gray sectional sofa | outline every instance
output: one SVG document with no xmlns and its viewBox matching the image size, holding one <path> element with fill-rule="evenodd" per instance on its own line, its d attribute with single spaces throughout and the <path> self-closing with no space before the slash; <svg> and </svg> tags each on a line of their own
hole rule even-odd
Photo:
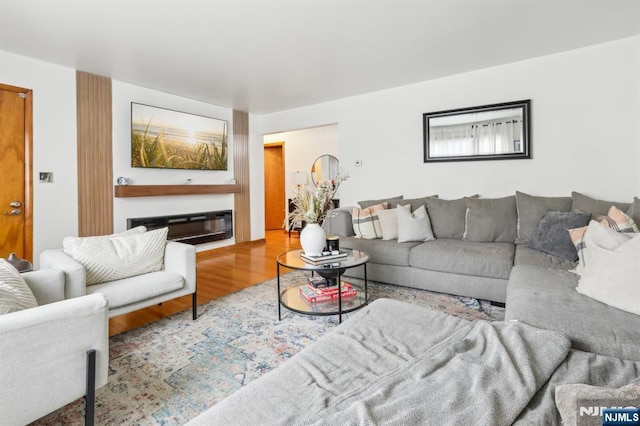
<svg viewBox="0 0 640 426">
<path fill-rule="evenodd" d="M 576 192 L 566 197 L 542 197 L 518 192 L 514 195 L 497 199 L 485 199 L 470 197 L 453 200 L 442 200 L 434 197 L 406 200 L 397 197 L 359 202 L 361 209 L 386 201 L 390 208 L 411 203 L 413 211 L 418 205 L 425 204 L 436 240 L 399 243 L 395 240 L 355 238 L 350 208 L 341 208 L 323 224 L 326 234 L 340 235 L 340 247 L 366 251 L 372 257 L 367 268 L 368 278 L 375 281 L 483 299 L 506 304 L 506 320 L 517 320 L 537 327 L 561 332 L 570 339 L 574 348 L 599 354 L 640 361 L 640 316 L 617 309 L 584 296 L 576 291 L 579 276 L 569 271 L 577 264 L 560 257 L 532 248 L 534 234 L 540 230 L 540 222 L 546 211 L 573 212 L 585 212 L 594 215 L 606 215 L 611 205 L 615 205 L 640 223 L 640 201 L 637 197 L 632 204 L 598 200 Z M 346 272 L 360 278 L 362 273 L 357 267 Z"/>
<path fill-rule="evenodd" d="M 340 235 L 340 246 L 369 252 L 368 278 L 377 281 L 506 302 L 506 321 L 467 321 L 430 309 L 389 299 L 377 299 L 273 371 L 252 382 L 192 420 L 189 425 L 232 424 L 307 425 L 341 424 L 482 425 L 537 425 L 574 424 L 580 407 L 640 405 L 640 316 L 600 303 L 577 292 L 578 278 L 564 248 L 576 249 L 570 239 L 568 247 L 555 238 L 558 227 L 545 218 L 557 218 L 564 227 L 567 221 L 591 219 L 592 214 L 607 214 L 610 205 L 574 192 L 571 197 L 535 197 L 518 192 L 515 196 L 495 200 L 467 199 L 448 201 L 433 198 L 410 200 L 376 200 L 361 203 L 364 207 L 385 201 L 392 207 L 411 203 L 413 211 L 424 203 L 427 207 L 435 240 L 398 242 L 394 240 L 354 238 L 350 209 L 342 209 L 323 224 L 327 233 Z M 633 205 L 614 203 L 639 222 L 640 200 L 635 199 Z M 597 412 L 588 422 L 601 425 Z M 584 212 L 575 214 L 545 213 L 549 212 Z"/>
</svg>

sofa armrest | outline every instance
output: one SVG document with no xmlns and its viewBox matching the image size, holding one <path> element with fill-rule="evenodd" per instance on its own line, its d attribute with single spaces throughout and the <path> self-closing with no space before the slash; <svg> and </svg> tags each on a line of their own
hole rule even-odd
<svg viewBox="0 0 640 426">
<path fill-rule="evenodd" d="M 63 271 L 55 269 L 45 269 L 21 274 L 34 295 L 39 306 L 59 301 L 64 300 L 65 286 L 65 280 Z"/>
<path fill-rule="evenodd" d="M 196 290 L 196 263 L 195 246 L 183 243 L 168 241 L 165 249 L 164 268 L 165 270 L 175 272 L 184 277 L 185 281 L 185 288 L 195 292 Z"/>
<path fill-rule="evenodd" d="M 327 235 L 350 236 L 354 236 L 355 234 L 353 227 L 352 216 L 352 208 L 343 207 L 343 208 L 335 209 L 330 216 L 325 218 L 322 227 Z"/>
<path fill-rule="evenodd" d="M 0 316 L 0 384 L 0 409 L 3 424 L 27 424 L 85 395 L 87 370 L 87 350 L 96 349 L 96 389 L 107 384 L 109 343 L 108 336 L 107 301 L 101 293 L 65 300 Z"/>
<path fill-rule="evenodd" d="M 62 270 L 65 277 L 65 298 L 68 299 L 81 296 L 86 295 L 86 274 L 84 266 L 60 249 L 56 250 L 46 250 L 41 253 L 40 258 L 40 267 L 44 269 L 50 268 Z"/>
</svg>

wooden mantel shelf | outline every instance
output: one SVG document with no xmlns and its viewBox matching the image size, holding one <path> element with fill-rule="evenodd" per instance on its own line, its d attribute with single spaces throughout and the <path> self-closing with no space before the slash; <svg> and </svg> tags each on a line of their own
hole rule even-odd
<svg viewBox="0 0 640 426">
<path fill-rule="evenodd" d="M 115 197 L 119 198 L 126 197 L 168 196 L 180 195 L 215 194 L 227 194 L 240 192 L 240 184 L 225 184 L 203 185 L 183 184 L 185 185 L 121 185 L 115 186 Z"/>
</svg>

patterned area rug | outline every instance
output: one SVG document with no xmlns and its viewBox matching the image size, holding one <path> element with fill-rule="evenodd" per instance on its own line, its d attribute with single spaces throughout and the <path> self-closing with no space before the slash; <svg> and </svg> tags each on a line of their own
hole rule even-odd
<svg viewBox="0 0 640 426">
<path fill-rule="evenodd" d="M 251 381 L 275 368 L 338 324 L 338 316 L 309 316 L 296 314 L 283 308 L 282 321 L 278 321 L 276 280 L 272 279 L 263 283 L 212 301 L 199 306 L 199 318 L 193 322 L 189 310 L 110 338 L 110 367 L 108 384 L 96 392 L 96 423 L 100 425 L 181 425 Z M 492 306 L 486 301 L 370 282 L 370 301 L 382 297 L 405 301 L 438 310 L 466 319 L 503 320 L 505 310 Z M 79 400 L 33 423 L 37 425 L 79 425 L 83 423 L 84 401 Z M 304 280 L 304 272 L 291 272 L 281 277 L 281 284 L 286 285 Z M 356 284 L 360 280 L 348 279 Z"/>
</svg>

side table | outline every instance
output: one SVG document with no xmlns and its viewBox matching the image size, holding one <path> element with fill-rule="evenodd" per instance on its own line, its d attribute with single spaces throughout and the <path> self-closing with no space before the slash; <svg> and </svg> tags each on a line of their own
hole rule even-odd
<svg viewBox="0 0 640 426">
<path fill-rule="evenodd" d="M 307 315 L 338 315 L 340 323 L 343 314 L 360 309 L 368 303 L 368 285 L 366 265 L 370 258 L 368 254 L 362 251 L 356 250 L 340 249 L 348 254 L 346 258 L 340 261 L 321 265 L 315 265 L 305 262 L 300 256 L 302 249 L 286 251 L 277 258 L 278 317 L 281 321 L 281 308 L 283 307 L 294 312 Z M 334 277 L 338 285 L 338 298 L 333 301 L 310 303 L 303 299 L 300 294 L 300 288 L 307 285 L 307 281 L 281 288 L 281 266 L 290 269 L 310 271 L 311 275 L 317 273 L 325 277 Z M 342 284 L 341 278 L 346 269 L 360 266 L 364 267 L 364 286 L 356 285 L 352 286 L 358 291 L 356 295 L 343 300 L 341 288 Z"/>
</svg>

